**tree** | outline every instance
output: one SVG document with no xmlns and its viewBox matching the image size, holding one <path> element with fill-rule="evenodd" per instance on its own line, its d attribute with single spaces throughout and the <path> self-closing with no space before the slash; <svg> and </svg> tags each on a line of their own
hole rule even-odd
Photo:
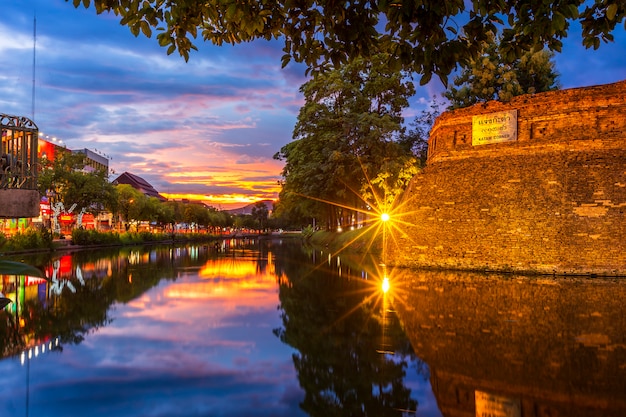
<svg viewBox="0 0 626 417">
<path fill-rule="evenodd" d="M 104 170 L 97 170 L 93 172 L 84 171 L 85 163 L 85 155 L 80 153 L 73 153 L 69 152 L 59 152 L 57 157 L 52 161 L 43 158 L 41 162 L 42 168 L 38 178 L 38 186 L 41 194 L 51 196 L 55 202 L 61 202 L 67 210 L 74 204 L 92 213 L 96 214 L 105 208 L 112 209 L 115 192 L 114 187 L 108 180 L 108 173 Z"/>
<path fill-rule="evenodd" d="M 552 59 L 553 53 L 543 50 L 535 52 L 527 51 L 521 57 L 510 62 L 506 62 L 503 57 L 502 45 L 497 39 L 492 42 L 486 42 L 483 46 L 483 50 L 477 58 L 470 61 L 470 66 L 462 71 L 460 75 L 454 78 L 453 85 L 443 94 L 450 102 L 449 109 L 467 107 L 474 104 L 491 100 L 509 101 L 512 97 L 524 94 L 531 94 L 558 89 L 557 79 L 558 75 L 555 70 L 555 65 Z"/>
<path fill-rule="evenodd" d="M 258 201 L 260 202 L 255 203 L 251 211 L 251 215 L 253 219 L 257 222 L 259 226 L 259 230 L 264 230 L 267 226 L 268 221 L 269 211 L 266 205 L 263 201 Z"/>
<path fill-rule="evenodd" d="M 142 212 L 148 203 L 148 197 L 128 184 L 120 184 L 116 186 L 118 198 L 117 206 L 126 231 L 128 231 L 131 223 L 142 219 Z"/>
<path fill-rule="evenodd" d="M 442 104 L 434 97 L 428 109 L 422 111 L 410 124 L 410 129 L 403 134 L 399 141 L 400 145 L 408 152 L 414 154 L 419 162 L 420 167 L 425 165 L 427 159 L 428 147 L 428 141 L 431 129 L 436 119 L 441 114 Z"/>
<path fill-rule="evenodd" d="M 208 211 L 209 219 L 209 223 L 213 229 L 213 232 L 219 232 L 221 229 L 232 225 L 232 216 L 228 213 L 224 211 L 219 211 L 213 207 L 209 207 Z"/>
<path fill-rule="evenodd" d="M 210 222 L 210 218 L 208 208 L 204 204 L 192 203 L 184 203 L 183 217 L 183 221 L 189 225 L 200 226 L 208 226 Z"/>
<path fill-rule="evenodd" d="M 388 71 L 388 55 L 378 55 L 367 61 L 358 59 L 338 70 L 318 74 L 300 88 L 306 101 L 299 113 L 293 136 L 295 140 L 282 148 L 274 157 L 286 161 L 282 174 L 285 179 L 280 199 L 298 205 L 312 217 L 325 216 L 328 229 L 353 224 L 355 216 L 353 210 L 363 204 L 362 199 L 371 197 L 373 182 L 381 173 L 395 175 L 403 167 L 413 165 L 415 161 L 396 142 L 403 130 L 402 110 L 408 106 L 408 99 L 415 91 L 412 83 L 401 71 Z"/>
<path fill-rule="evenodd" d="M 168 208 L 167 212 L 170 214 L 169 223 L 180 223 L 184 221 L 184 204 L 179 201 L 168 201 L 164 203 Z"/>
<path fill-rule="evenodd" d="M 568 35 L 571 23 L 578 21 L 582 26 L 582 42 L 585 47 L 597 49 L 601 42 L 613 41 L 612 31 L 625 20 L 626 4 L 623 0 L 554 0 L 550 1 L 520 0 L 507 1 L 475 0 L 468 2 L 461 0 L 406 0 L 402 1 L 374 0 L 360 2 L 315 0 L 209 0 L 200 2 L 196 0 L 92 0 L 97 14 L 110 12 L 120 17 L 120 23 L 127 26 L 136 37 L 141 33 L 150 38 L 156 30 L 158 43 L 170 54 L 176 51 L 187 60 L 191 50 L 197 49 L 192 40 L 198 37 L 217 45 L 249 42 L 258 39 L 284 39 L 283 67 L 293 60 L 306 63 L 310 70 L 317 71 L 332 64 L 336 68 L 356 57 L 368 58 L 380 52 L 390 53 L 389 65 L 394 69 L 402 68 L 422 74 L 421 83 L 425 85 L 435 73 L 447 84 L 447 76 L 459 65 L 466 67 L 478 54 L 484 41 L 502 31 L 504 56 L 508 62 L 521 57 L 524 51 L 546 47 L 552 51 L 561 51 L 562 39 Z M 72 0 L 74 7 L 91 6 L 91 0 Z"/>
</svg>

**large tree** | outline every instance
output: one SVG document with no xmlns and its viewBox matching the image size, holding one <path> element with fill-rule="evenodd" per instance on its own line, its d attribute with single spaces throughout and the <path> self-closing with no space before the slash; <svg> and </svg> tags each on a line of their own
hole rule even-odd
<svg viewBox="0 0 626 417">
<path fill-rule="evenodd" d="M 38 179 L 38 186 L 41 194 L 51 197 L 54 203 L 61 202 L 67 210 L 75 203 L 79 211 L 83 208 L 87 211 L 95 214 L 106 209 L 111 209 L 115 195 L 114 187 L 108 180 L 108 172 L 104 170 L 88 171 L 84 169 L 86 165 L 85 155 L 81 153 L 59 152 L 55 160 L 49 160 L 44 157 L 41 161 L 41 169 Z"/>
<path fill-rule="evenodd" d="M 415 166 L 415 160 L 397 142 L 403 131 L 402 110 L 408 106 L 408 98 L 414 94 L 414 86 L 401 71 L 389 71 L 386 67 L 388 55 L 377 55 L 366 61 L 359 58 L 338 70 L 318 74 L 300 88 L 306 101 L 299 113 L 298 120 L 294 129 L 294 141 L 286 145 L 275 157 L 286 161 L 283 171 L 285 180 L 280 197 L 281 201 L 288 201 L 314 217 L 325 217 L 330 228 L 351 223 L 354 218 L 350 208 L 361 208 L 363 198 L 373 200 L 372 186 L 378 184 L 379 194 L 389 191 L 383 184 L 395 183 L 402 171 Z"/>
<path fill-rule="evenodd" d="M 547 50 L 533 51 L 527 51 L 519 58 L 509 61 L 504 58 L 501 43 L 497 40 L 484 43 L 482 52 L 476 59 L 472 59 L 468 68 L 463 69 L 458 77 L 454 78 L 453 83 L 443 95 L 450 101 L 449 109 L 462 108 L 478 103 L 492 100 L 509 101 L 512 97 L 524 94 L 532 94 L 559 89 L 557 81 L 558 75 L 552 60 L 553 54 Z"/>
<path fill-rule="evenodd" d="M 623 0 L 471 0 L 368 0 L 362 1 L 290 0 L 72 0 L 75 7 L 94 5 L 97 13 L 111 12 L 120 17 L 120 24 L 128 26 L 133 34 L 149 36 L 156 30 L 159 44 L 170 54 L 177 50 L 186 60 L 195 46 L 193 42 L 198 36 L 217 45 L 225 43 L 233 44 L 261 39 L 282 38 L 284 42 L 283 66 L 292 60 L 306 63 L 314 72 L 330 63 L 335 65 L 346 62 L 355 57 L 367 57 L 380 52 L 390 53 L 389 64 L 395 68 L 401 67 L 423 74 L 421 82 L 425 83 L 436 73 L 444 82 L 457 65 L 466 66 L 480 51 L 481 43 L 503 30 L 503 50 L 508 61 L 521 56 L 525 50 L 546 48 L 560 52 L 563 38 L 568 35 L 571 23 L 577 21 L 582 24 L 582 44 L 597 49 L 602 41 L 613 41 L 612 31 L 625 20 L 626 4 Z"/>
<path fill-rule="evenodd" d="M 148 197 L 138 190 L 128 184 L 119 184 L 115 186 L 117 198 L 117 212 L 113 214 L 119 214 L 123 223 L 125 231 L 129 231 L 131 224 L 143 220 L 142 212 L 145 212 L 145 207 L 148 203 Z"/>
<path fill-rule="evenodd" d="M 255 203 L 251 211 L 251 216 L 258 224 L 258 230 L 265 230 L 268 224 L 269 211 L 264 201 L 260 201 Z"/>
</svg>

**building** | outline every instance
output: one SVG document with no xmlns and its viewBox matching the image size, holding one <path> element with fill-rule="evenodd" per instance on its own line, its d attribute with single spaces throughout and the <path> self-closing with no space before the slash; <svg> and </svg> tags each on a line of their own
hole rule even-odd
<svg viewBox="0 0 626 417">
<path fill-rule="evenodd" d="M 85 148 L 78 150 L 73 150 L 72 153 L 81 153 L 85 155 L 86 158 L 84 172 L 94 172 L 100 170 L 104 171 L 108 173 L 109 167 L 109 159 L 104 155 L 100 153 Z"/>
<path fill-rule="evenodd" d="M 131 186 L 142 193 L 148 197 L 154 197 L 158 199 L 163 202 L 168 200 L 166 198 L 159 194 L 159 192 L 150 184 L 142 178 L 136 175 L 132 174 L 128 172 L 124 172 L 112 182 L 116 185 L 121 184 L 126 184 Z"/>
</svg>

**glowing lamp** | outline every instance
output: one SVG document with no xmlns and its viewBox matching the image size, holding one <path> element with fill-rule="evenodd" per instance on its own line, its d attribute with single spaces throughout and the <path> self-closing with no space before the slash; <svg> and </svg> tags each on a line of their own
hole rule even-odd
<svg viewBox="0 0 626 417">
<path fill-rule="evenodd" d="M 382 289 L 383 293 L 387 293 L 388 292 L 390 287 L 389 280 L 387 277 L 384 277 L 382 283 Z"/>
<path fill-rule="evenodd" d="M 388 221 L 390 218 L 389 214 L 387 213 L 383 213 L 381 216 L 381 220 L 384 222 Z"/>
</svg>

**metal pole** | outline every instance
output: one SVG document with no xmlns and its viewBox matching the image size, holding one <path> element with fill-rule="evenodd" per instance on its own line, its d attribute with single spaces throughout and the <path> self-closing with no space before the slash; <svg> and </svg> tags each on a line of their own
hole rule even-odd
<svg viewBox="0 0 626 417">
<path fill-rule="evenodd" d="M 31 115 L 31 119 L 34 123 L 35 117 L 35 89 L 36 63 L 36 15 L 34 15 L 33 32 L 33 54 L 32 77 L 32 102 Z"/>
</svg>

